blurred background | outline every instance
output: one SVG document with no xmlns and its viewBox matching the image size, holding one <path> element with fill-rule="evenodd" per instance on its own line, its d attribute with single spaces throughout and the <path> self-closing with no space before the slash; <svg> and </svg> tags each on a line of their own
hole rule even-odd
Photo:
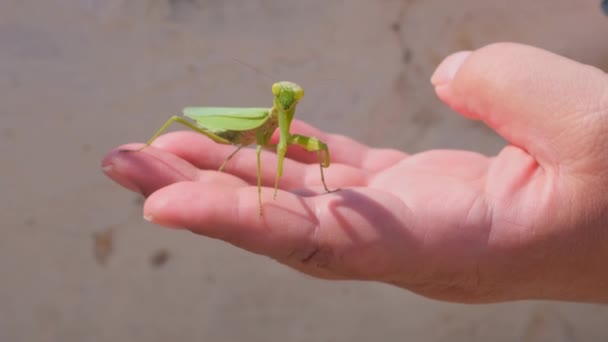
<svg viewBox="0 0 608 342">
<path fill-rule="evenodd" d="M 386 285 L 357 282 L 329 282 L 308 278 L 265 258 L 250 254 L 220 242 L 147 224 L 141 218 L 142 199 L 118 187 L 103 176 L 99 165 L 104 153 L 122 143 L 146 140 L 166 119 L 188 105 L 271 106 L 271 81 L 283 79 L 299 82 L 307 92 L 297 111 L 298 117 L 329 131 L 349 135 L 370 145 L 397 148 L 410 152 L 439 148 L 460 148 L 494 155 L 505 143 L 481 124 L 465 120 L 442 105 L 435 97 L 428 79 L 442 58 L 457 50 L 477 48 L 491 42 L 508 40 L 536 45 L 608 71 L 608 18 L 601 12 L 599 0 L 457 0 L 292 0 L 1 0 L 0 5 L 0 215 L 2 219 L 0 245 L 0 341 L 350 341 L 598 341 L 608 339 L 608 309 L 603 306 L 536 301 L 470 306 L 436 302 Z"/>
</svg>

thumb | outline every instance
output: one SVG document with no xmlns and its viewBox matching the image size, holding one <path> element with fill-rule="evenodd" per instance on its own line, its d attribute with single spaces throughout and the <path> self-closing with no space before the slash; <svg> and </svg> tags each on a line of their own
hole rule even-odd
<svg viewBox="0 0 608 342">
<path fill-rule="evenodd" d="M 472 52 L 460 52 L 446 58 L 437 69 L 431 80 L 440 99 L 462 115 L 474 119 L 481 120 L 512 144 L 527 151 L 544 167 L 590 167 L 584 163 L 593 162 L 608 166 L 607 142 L 605 138 L 608 131 L 608 76 L 600 70 L 533 47 L 509 43 L 497 43 Z"/>
</svg>

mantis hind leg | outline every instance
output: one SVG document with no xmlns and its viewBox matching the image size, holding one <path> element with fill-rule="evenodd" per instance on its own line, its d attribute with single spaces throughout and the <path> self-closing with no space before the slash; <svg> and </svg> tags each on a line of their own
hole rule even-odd
<svg viewBox="0 0 608 342">
<path fill-rule="evenodd" d="M 206 136 L 212 140 L 218 143 L 227 144 L 231 144 L 230 142 L 223 138 L 202 128 L 180 116 L 173 116 L 168 120 L 167 120 L 163 126 L 152 136 L 144 146 L 136 151 L 140 151 L 149 146 L 165 131 L 166 131 L 171 124 L 175 122 L 183 125 L 193 130 Z"/>
<path fill-rule="evenodd" d="M 288 144 L 292 144 L 299 145 L 307 151 L 312 152 L 316 152 L 319 160 L 321 179 L 324 188 L 327 193 L 335 192 L 341 189 L 337 189 L 331 190 L 327 187 L 325 180 L 324 173 L 323 169 L 330 166 L 330 160 L 329 151 L 327 145 L 323 142 L 316 138 L 299 135 L 295 134 L 290 136 Z"/>
</svg>

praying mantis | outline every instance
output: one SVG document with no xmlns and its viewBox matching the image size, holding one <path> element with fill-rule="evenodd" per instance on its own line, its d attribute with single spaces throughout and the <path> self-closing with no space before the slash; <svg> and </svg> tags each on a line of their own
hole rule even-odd
<svg viewBox="0 0 608 342">
<path fill-rule="evenodd" d="M 217 143 L 237 146 L 236 150 L 229 155 L 219 168 L 220 173 L 228 162 L 241 148 L 256 143 L 257 171 L 257 187 L 258 193 L 259 215 L 262 216 L 261 173 L 261 153 L 263 148 L 270 148 L 276 146 L 269 142 L 275 130 L 279 128 L 279 141 L 276 145 L 278 160 L 273 199 L 276 199 L 279 181 L 283 173 L 283 165 L 288 145 L 298 145 L 310 152 L 316 152 L 319 160 L 321 181 L 326 192 L 330 193 L 338 190 L 329 190 L 326 184 L 323 169 L 330 167 L 330 156 L 327 144 L 316 138 L 297 134 L 291 134 L 290 128 L 298 102 L 303 98 L 304 90 L 294 82 L 283 81 L 272 84 L 272 92 L 274 96 L 274 102 L 272 108 L 208 107 L 186 107 L 182 112 L 185 117 L 175 115 L 170 118 L 149 140 L 140 150 L 150 145 L 173 123 L 178 123 L 206 136 Z"/>
</svg>

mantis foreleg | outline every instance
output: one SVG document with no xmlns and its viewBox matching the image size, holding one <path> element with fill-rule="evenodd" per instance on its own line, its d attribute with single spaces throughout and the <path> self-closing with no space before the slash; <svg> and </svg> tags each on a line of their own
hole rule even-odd
<svg viewBox="0 0 608 342">
<path fill-rule="evenodd" d="M 331 190 L 327 187 L 324 176 L 323 168 L 329 167 L 330 163 L 329 151 L 327 145 L 323 142 L 316 138 L 295 134 L 290 136 L 288 140 L 288 144 L 293 145 L 299 145 L 307 151 L 312 152 L 317 152 L 320 168 L 321 178 L 324 188 L 328 193 L 337 191 L 340 189 Z"/>
</svg>

